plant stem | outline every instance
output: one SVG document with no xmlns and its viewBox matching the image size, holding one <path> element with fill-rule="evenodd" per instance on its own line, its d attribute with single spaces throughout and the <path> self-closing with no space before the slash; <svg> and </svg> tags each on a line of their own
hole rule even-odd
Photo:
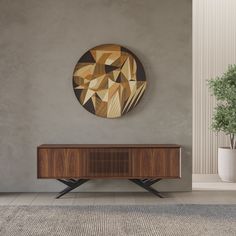
<svg viewBox="0 0 236 236">
<path fill-rule="evenodd" d="M 230 148 L 233 149 L 234 149 L 234 134 L 231 134 L 230 132 Z"/>
<path fill-rule="evenodd" d="M 232 148 L 236 149 L 236 138 L 234 134 L 234 147 Z"/>
</svg>

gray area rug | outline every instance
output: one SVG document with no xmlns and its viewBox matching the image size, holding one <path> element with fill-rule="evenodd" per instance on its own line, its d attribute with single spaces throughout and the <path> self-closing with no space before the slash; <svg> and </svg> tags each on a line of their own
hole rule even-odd
<svg viewBox="0 0 236 236">
<path fill-rule="evenodd" d="M 131 236 L 173 235 L 189 236 L 194 235 L 218 235 L 223 236 L 232 235 L 236 235 L 236 205 L 176 205 L 142 206 L 138 205 L 122 206 L 101 206 L 10 206 L 0 206 L 0 236 L 32 236 L 36 235 L 58 236 L 92 235 L 100 236 L 127 235 Z"/>
</svg>

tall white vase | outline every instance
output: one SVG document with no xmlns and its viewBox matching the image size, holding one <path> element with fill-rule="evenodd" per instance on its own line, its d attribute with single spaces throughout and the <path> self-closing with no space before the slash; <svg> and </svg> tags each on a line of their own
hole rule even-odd
<svg viewBox="0 0 236 236">
<path fill-rule="evenodd" d="M 236 182 L 236 149 L 224 148 L 219 148 L 218 151 L 218 173 L 222 181 L 231 182 Z"/>
</svg>

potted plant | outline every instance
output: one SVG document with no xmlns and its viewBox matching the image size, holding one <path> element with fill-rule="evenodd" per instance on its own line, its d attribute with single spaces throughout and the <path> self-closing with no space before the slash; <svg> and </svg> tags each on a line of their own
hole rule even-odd
<svg viewBox="0 0 236 236">
<path fill-rule="evenodd" d="M 220 177 L 223 181 L 232 182 L 236 182 L 236 65 L 230 65 L 225 73 L 221 77 L 217 77 L 208 81 L 209 87 L 216 98 L 217 104 L 214 111 L 212 121 L 212 130 L 218 132 L 223 132 L 230 137 L 229 138 L 230 147 L 222 147 L 218 148 L 218 173 Z"/>
</svg>

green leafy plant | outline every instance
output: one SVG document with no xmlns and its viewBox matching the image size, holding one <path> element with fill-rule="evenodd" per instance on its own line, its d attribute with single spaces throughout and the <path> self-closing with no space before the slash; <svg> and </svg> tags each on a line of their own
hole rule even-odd
<svg viewBox="0 0 236 236">
<path fill-rule="evenodd" d="M 218 132 L 222 131 L 227 135 L 229 135 L 230 141 L 230 145 L 231 149 L 236 149 L 236 65 L 229 65 L 228 69 L 221 77 L 217 77 L 212 79 L 208 81 L 209 88 L 211 89 L 212 93 L 216 98 L 217 104 L 214 111 L 212 120 L 212 124 L 211 126 L 212 130 Z"/>
</svg>

